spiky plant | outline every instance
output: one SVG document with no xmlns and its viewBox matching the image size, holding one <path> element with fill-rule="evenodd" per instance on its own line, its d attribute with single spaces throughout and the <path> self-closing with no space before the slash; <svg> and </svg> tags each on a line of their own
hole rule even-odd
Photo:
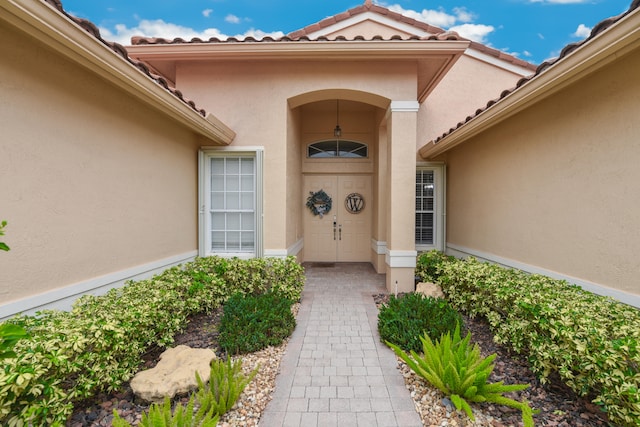
<svg viewBox="0 0 640 427">
<path fill-rule="evenodd" d="M 469 332 L 463 340 L 460 336 L 460 324 L 456 325 L 453 336 L 448 332 L 442 335 L 440 339 L 434 344 L 427 334 L 420 338 L 423 345 L 423 356 L 412 350 L 409 355 L 397 346 L 387 341 L 387 345 L 417 374 L 422 377 L 449 397 L 458 410 L 463 410 L 471 420 L 475 420 L 469 402 L 490 402 L 515 408 L 521 410 L 524 427 L 533 427 L 533 411 L 526 401 L 520 402 L 503 396 L 504 393 L 523 390 L 530 386 L 526 384 L 505 385 L 502 381 L 495 383 L 488 383 L 488 378 L 494 368 L 495 353 L 483 359 L 478 344 L 470 345 L 471 334 Z"/>
<path fill-rule="evenodd" d="M 167 396 L 162 404 L 152 403 L 148 413 L 143 413 L 139 426 L 144 427 L 216 427 L 220 417 L 214 413 L 213 409 L 210 410 L 201 405 L 197 411 L 195 409 L 195 395 L 191 395 L 187 406 L 177 405 L 175 411 L 172 411 L 172 402 Z M 129 423 L 121 418 L 114 408 L 114 412 L 113 427 L 130 427 Z"/>
<path fill-rule="evenodd" d="M 234 362 L 229 358 L 225 361 L 219 359 L 212 361 L 211 366 L 210 379 L 208 385 L 205 385 L 196 371 L 196 378 L 198 385 L 197 398 L 202 407 L 212 411 L 215 414 L 222 415 L 231 409 L 245 388 L 257 373 L 258 368 L 254 369 L 248 376 L 243 374 L 241 359 Z"/>
</svg>

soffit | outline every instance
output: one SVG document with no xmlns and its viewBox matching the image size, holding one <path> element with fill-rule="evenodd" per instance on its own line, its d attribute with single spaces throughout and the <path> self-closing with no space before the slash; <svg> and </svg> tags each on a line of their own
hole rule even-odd
<svg viewBox="0 0 640 427">
<path fill-rule="evenodd" d="M 205 42 L 196 38 L 189 42 L 154 39 L 134 40 L 135 45 L 127 48 L 130 56 L 147 64 L 170 80 L 175 81 L 176 63 L 186 61 L 249 61 L 253 62 L 268 61 L 317 61 L 324 62 L 347 61 L 366 61 L 370 62 L 407 61 L 417 64 L 418 93 L 421 101 L 425 98 L 468 47 L 469 42 L 461 39 L 454 33 L 445 33 L 424 38 L 414 37 L 408 40 L 397 37 L 385 40 L 378 36 L 368 40 L 360 36 L 350 40 L 340 37 L 331 40 L 325 37 L 312 40 L 305 38 L 294 40 L 286 37 L 275 40 L 267 37 L 259 41 L 249 38 L 239 41 L 232 38 L 224 40 L 211 39 Z"/>
<path fill-rule="evenodd" d="M 0 19 L 43 44 L 53 51 L 96 74 L 155 109 L 171 117 L 196 133 L 218 144 L 229 144 L 236 134 L 216 118 L 197 107 L 193 101 L 185 98 L 181 92 L 174 89 L 160 76 L 155 75 L 143 64 L 131 59 L 123 46 L 103 39 L 97 27 L 89 21 L 77 18 L 67 13 L 59 0 L 8 0 L 0 3 Z"/>
<path fill-rule="evenodd" d="M 577 82 L 600 69 L 623 55 L 640 48 L 640 0 L 635 0 L 627 11 L 619 15 L 603 20 L 592 29 L 590 36 L 583 40 L 566 46 L 557 58 L 542 63 L 533 75 L 519 80 L 516 87 L 503 91 L 498 98 L 489 101 L 485 107 L 481 108 L 436 139 L 427 143 L 418 152 L 423 159 L 431 159 L 451 149 L 476 135 L 527 108 L 551 96 L 566 87 Z"/>
</svg>

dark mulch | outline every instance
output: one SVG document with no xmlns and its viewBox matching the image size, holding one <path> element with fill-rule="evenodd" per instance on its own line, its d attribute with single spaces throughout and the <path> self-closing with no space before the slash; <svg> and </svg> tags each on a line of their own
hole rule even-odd
<svg viewBox="0 0 640 427">
<path fill-rule="evenodd" d="M 118 392 L 100 394 L 94 398 L 86 400 L 75 405 L 74 412 L 67 423 L 68 427 L 103 426 L 110 426 L 113 418 L 113 410 L 117 409 L 122 417 L 131 423 L 139 421 L 143 412 L 148 411 L 150 404 L 137 400 L 127 382 Z M 218 357 L 226 357 L 218 344 L 217 338 L 219 334 L 217 329 L 222 313 L 222 307 L 209 314 L 199 314 L 191 317 L 185 330 L 176 336 L 173 346 L 186 345 L 192 348 L 212 348 Z M 166 348 L 154 347 L 143 355 L 143 361 L 140 368 L 141 370 L 153 368 L 158 362 L 159 357 Z M 175 399 L 186 403 L 187 397 L 179 397 Z"/>
<path fill-rule="evenodd" d="M 525 357 L 517 354 L 494 342 L 487 322 L 481 318 L 472 319 L 463 315 L 465 331 L 471 332 L 472 341 L 478 344 L 484 357 L 496 352 L 495 367 L 489 381 L 494 382 L 502 381 L 506 384 L 529 384 L 530 388 L 518 393 L 518 399 L 526 398 L 532 407 L 541 411 L 534 418 L 536 426 L 581 427 L 609 426 L 607 415 L 596 405 L 591 403 L 590 399 L 578 396 L 556 378 L 551 378 L 547 384 L 542 385 L 531 370 Z M 508 407 L 486 404 L 481 407 L 492 416 L 501 420 L 504 425 L 513 425 L 517 426 L 521 424 L 521 415 L 519 411 Z M 389 296 L 385 294 L 373 295 L 377 305 L 388 301 Z"/>
</svg>

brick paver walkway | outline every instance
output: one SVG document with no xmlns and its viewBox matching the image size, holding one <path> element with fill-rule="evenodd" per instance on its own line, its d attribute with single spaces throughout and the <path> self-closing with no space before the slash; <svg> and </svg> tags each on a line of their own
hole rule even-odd
<svg viewBox="0 0 640 427">
<path fill-rule="evenodd" d="M 328 267 L 305 265 L 307 279 L 297 320 L 297 326 L 287 346 L 286 352 L 282 360 L 274 394 L 260 421 L 260 427 L 280 427 L 383 426 L 422 427 L 421 422 L 397 365 L 394 353 L 381 342 L 377 330 L 377 309 L 371 295 L 385 292 L 384 276 L 376 274 L 371 265 L 346 263 Z"/>
</svg>

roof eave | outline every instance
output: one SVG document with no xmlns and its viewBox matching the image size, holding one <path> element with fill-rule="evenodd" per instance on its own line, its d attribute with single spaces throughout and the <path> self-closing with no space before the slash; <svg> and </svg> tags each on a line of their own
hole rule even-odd
<svg viewBox="0 0 640 427">
<path fill-rule="evenodd" d="M 273 42 L 263 41 L 259 42 L 217 43 L 196 43 L 153 45 L 136 45 L 127 47 L 129 54 L 134 58 L 147 62 L 152 62 L 156 60 L 243 60 L 330 60 L 345 59 L 349 60 L 382 59 L 410 59 L 414 60 L 418 57 L 431 54 L 462 54 L 469 45 L 469 41 L 415 40 L 383 40 L 327 41 L 305 41 Z"/>
<path fill-rule="evenodd" d="M 640 8 L 636 10 L 623 18 L 598 36 L 593 38 L 570 54 L 503 98 L 498 100 L 485 110 L 458 127 L 436 142 L 431 140 L 419 150 L 420 157 L 426 160 L 432 159 L 446 152 L 534 104 L 538 103 L 578 80 L 595 72 L 626 53 L 640 46 L 640 27 L 637 22 L 640 17 Z"/>
<path fill-rule="evenodd" d="M 132 64 L 126 61 L 80 26 L 70 20 L 59 11 L 45 2 L 29 0 L 8 0 L 0 4 L 0 19 L 5 21 L 78 64 L 103 78 L 139 100 L 171 117 L 192 131 L 219 145 L 228 145 L 235 138 L 235 132 L 211 115 L 205 118 L 191 107 L 144 74 Z"/>
</svg>

